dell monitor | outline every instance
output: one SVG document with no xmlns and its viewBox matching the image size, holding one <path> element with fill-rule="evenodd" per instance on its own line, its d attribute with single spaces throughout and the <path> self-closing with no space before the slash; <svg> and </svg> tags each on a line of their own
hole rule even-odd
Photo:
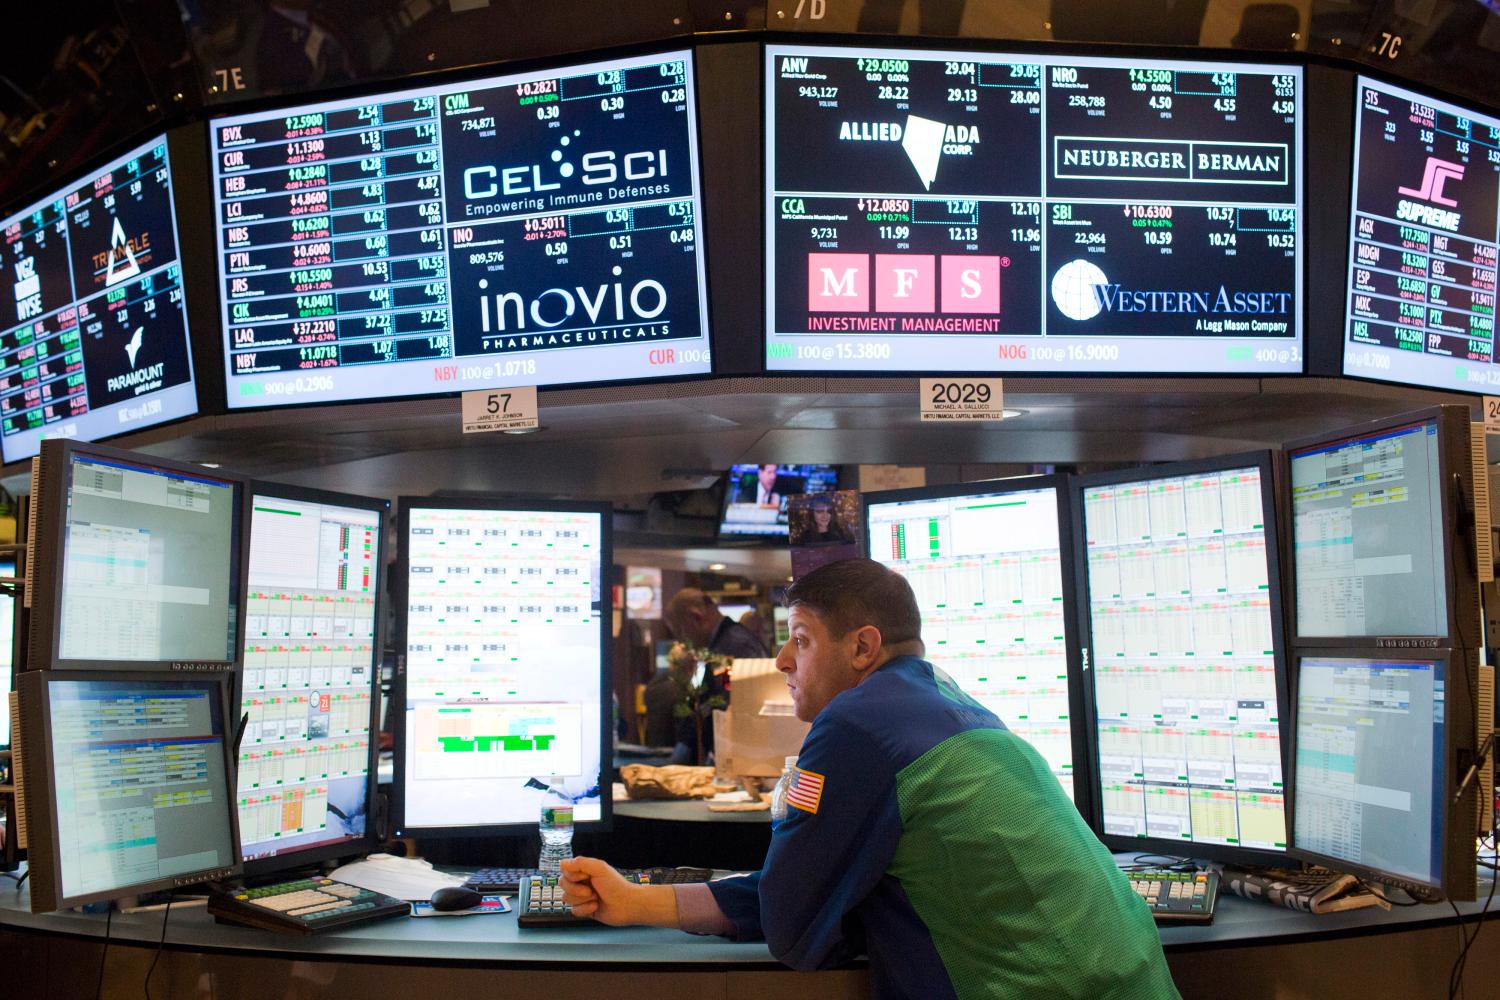
<svg viewBox="0 0 1500 1000">
<path fill-rule="evenodd" d="M 573 801 L 575 822 L 601 828 L 610 821 L 610 796 L 600 790 L 610 762 L 611 644 L 611 509 L 606 503 L 536 502 L 486 498 L 402 498 L 399 515 L 396 603 L 401 642 L 394 696 L 399 714 L 395 736 L 395 815 L 398 835 L 477 836 L 534 833 L 542 805 Z"/>
<path fill-rule="evenodd" d="M 1401 888 L 1419 898 L 1475 899 L 1474 816 L 1479 784 L 1471 782 L 1459 803 L 1454 801 L 1465 766 L 1464 749 L 1473 750 L 1471 717 L 1465 716 L 1466 699 L 1457 697 L 1464 653 L 1445 649 L 1387 650 L 1333 647 L 1298 651 L 1290 855 Z"/>
<path fill-rule="evenodd" d="M 719 532 L 720 539 L 787 538 L 789 533 L 788 500 L 791 496 L 838 490 L 838 467 L 831 465 L 794 465 L 760 464 L 738 464 L 731 467 L 728 475 Z"/>
<path fill-rule="evenodd" d="M 912 586 L 921 614 L 927 658 L 1040 753 L 1074 801 L 1087 790 L 1074 776 L 1082 756 L 1075 748 L 1076 692 L 1076 637 L 1071 634 L 1073 585 L 1064 479 L 1058 475 L 864 494 L 862 501 L 869 557 L 902 574 Z"/>
<path fill-rule="evenodd" d="M 29 835 L 28 852 L 32 911 L 42 912 L 230 877 L 241 870 L 230 757 L 231 726 L 226 725 L 227 676 L 57 671 L 27 671 L 16 678 L 21 707 L 19 723 Z"/>
<path fill-rule="evenodd" d="M 170 461 L 128 451 L 74 442 L 46 441 L 34 475 L 32 591 L 28 661 L 30 668 L 178 670 L 229 670 L 239 661 L 242 599 L 244 482 L 235 476 L 193 464 Z"/>
<path fill-rule="evenodd" d="M 1463 522 L 1472 516 L 1473 487 L 1469 409 L 1457 405 L 1419 410 L 1288 443 L 1292 547 L 1293 634 L 1297 644 L 1383 646 L 1421 644 L 1477 649 L 1481 643 L 1474 541 Z"/>
<path fill-rule="evenodd" d="M 1096 735 L 1097 828 L 1111 849 L 1153 851 L 1244 863 L 1284 863 L 1287 846 L 1283 746 L 1289 720 L 1271 453 L 1259 452 L 1079 477 L 1074 484 L 1081 539 L 1082 637 L 1087 727 Z"/>
<path fill-rule="evenodd" d="M 389 501 L 269 483 L 254 483 L 252 499 L 240 711 L 247 720 L 238 751 L 237 796 L 245 873 L 259 874 L 367 851 L 375 844 L 375 793 L 381 616 L 384 606 L 384 543 Z"/>
</svg>

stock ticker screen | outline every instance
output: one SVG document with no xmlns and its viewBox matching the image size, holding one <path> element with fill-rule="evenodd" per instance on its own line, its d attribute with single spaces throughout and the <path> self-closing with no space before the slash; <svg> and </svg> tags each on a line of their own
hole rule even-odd
<svg viewBox="0 0 1500 1000">
<path fill-rule="evenodd" d="M 1293 66 L 771 46 L 767 55 L 767 364 L 775 370 L 880 370 L 1265 373 L 1302 371 L 1301 69 Z"/>
<path fill-rule="evenodd" d="M 1500 369 L 1495 366 L 1495 306 L 1497 263 L 1497 206 L 1500 202 L 1500 119 L 1478 115 L 1454 105 L 1361 77 L 1358 96 L 1344 373 L 1456 391 L 1493 392 L 1500 383 Z"/>
<path fill-rule="evenodd" d="M 0 448 L 7 463 L 37 455 L 43 438 L 62 437 L 95 440 L 197 413 L 197 407 L 184 307 L 168 147 L 164 135 L 127 153 L 98 170 L 0 222 Z"/>
<path fill-rule="evenodd" d="M 229 407 L 244 407 L 430 394 L 480 387 L 591 382 L 709 372 L 691 54 L 677 52 L 219 119 L 212 127 Z"/>
</svg>

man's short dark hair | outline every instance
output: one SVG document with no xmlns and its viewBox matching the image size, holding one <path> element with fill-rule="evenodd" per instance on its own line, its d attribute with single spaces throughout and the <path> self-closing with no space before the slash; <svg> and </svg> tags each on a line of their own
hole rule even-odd
<svg viewBox="0 0 1500 1000">
<path fill-rule="evenodd" d="M 810 572 L 787 589 L 783 603 L 789 610 L 799 606 L 813 611 L 835 637 L 841 637 L 862 626 L 873 625 L 881 632 L 883 644 L 889 645 L 921 639 L 921 616 L 912 588 L 904 577 L 872 559 L 856 558 L 827 564 Z"/>
</svg>

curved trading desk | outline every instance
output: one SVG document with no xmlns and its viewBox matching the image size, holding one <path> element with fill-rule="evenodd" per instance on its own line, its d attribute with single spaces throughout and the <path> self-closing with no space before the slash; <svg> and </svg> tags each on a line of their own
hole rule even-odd
<svg viewBox="0 0 1500 1000">
<path fill-rule="evenodd" d="M 867 976 L 861 967 L 810 974 L 793 973 L 774 961 L 763 944 L 739 944 L 662 929 L 586 927 L 521 931 L 513 915 L 388 920 L 321 937 L 299 938 L 216 924 L 200 905 L 177 904 L 165 925 L 166 945 L 152 977 L 152 996 L 400 998 L 539 996 L 558 998 L 607 996 L 612 1000 L 693 998 L 832 998 L 869 996 Z M 1367 996 L 1441 998 L 1460 943 L 1454 911 L 1445 904 L 1384 912 L 1371 909 L 1314 917 L 1226 895 L 1211 927 L 1164 928 L 1162 936 L 1174 975 L 1184 998 L 1279 998 Z M 0 953 L 7 957 L 5 995 L 47 1000 L 91 996 L 99 970 L 106 917 L 79 913 L 29 914 L 27 892 L 0 883 Z M 164 926 L 161 911 L 112 917 L 103 996 L 138 997 Z M 1466 978 L 1475 997 L 1500 981 L 1500 952 L 1491 941 L 1471 950 Z M 1483 903 L 1458 905 L 1472 932 Z"/>
</svg>

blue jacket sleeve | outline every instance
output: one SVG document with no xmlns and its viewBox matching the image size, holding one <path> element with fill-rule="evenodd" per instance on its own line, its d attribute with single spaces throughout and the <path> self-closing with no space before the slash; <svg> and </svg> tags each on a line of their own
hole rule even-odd
<svg viewBox="0 0 1500 1000">
<path fill-rule="evenodd" d="M 850 913 L 869 896 L 888 868 L 900 837 L 900 814 L 888 755 L 860 728 L 826 712 L 813 725 L 798 757 L 798 793 L 791 798 L 787 817 L 775 831 L 759 883 L 760 927 L 774 956 L 799 971 L 823 968 L 855 957 L 865 946 L 856 921 L 849 922 Z"/>
</svg>

